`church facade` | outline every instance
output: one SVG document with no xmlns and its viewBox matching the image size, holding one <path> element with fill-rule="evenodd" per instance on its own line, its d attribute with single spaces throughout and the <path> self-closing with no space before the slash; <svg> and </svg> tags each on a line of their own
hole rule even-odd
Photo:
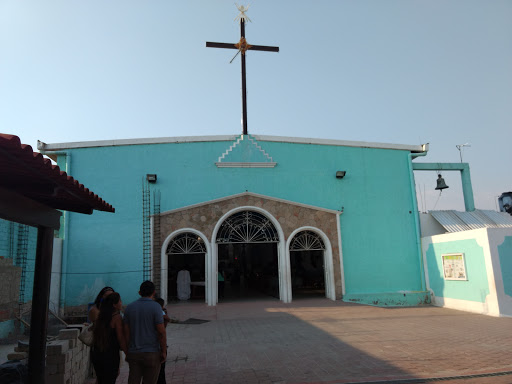
<svg viewBox="0 0 512 384">
<path fill-rule="evenodd" d="M 69 311 L 86 306 L 103 286 L 108 285 L 118 290 L 126 303 L 136 299 L 139 282 L 148 277 L 155 281 L 163 298 L 170 300 L 177 298 L 177 275 L 181 269 L 190 272 L 192 297 L 212 305 L 228 300 L 248 300 L 260 297 L 272 297 L 287 302 L 313 296 L 377 305 L 416 305 L 429 301 L 423 268 L 412 160 L 427 153 L 427 145 L 406 145 L 250 135 L 231 136 L 185 137 L 51 144 L 39 143 L 38 150 L 56 160 L 61 169 L 98 192 L 117 209 L 115 214 L 99 213 L 92 216 L 65 213 L 59 237 L 63 240 L 54 255 L 54 278 L 59 280 L 58 288 L 59 306 Z"/>
</svg>

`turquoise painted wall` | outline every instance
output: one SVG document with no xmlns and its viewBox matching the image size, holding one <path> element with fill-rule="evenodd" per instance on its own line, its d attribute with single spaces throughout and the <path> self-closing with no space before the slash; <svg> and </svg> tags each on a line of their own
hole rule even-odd
<svg viewBox="0 0 512 384">
<path fill-rule="evenodd" d="M 512 297 L 512 236 L 506 236 L 504 242 L 498 246 L 498 250 L 503 281 L 505 294 Z"/>
<path fill-rule="evenodd" d="M 430 244 L 426 254 L 430 285 L 436 296 L 483 303 L 489 293 L 489 287 L 483 249 L 475 239 L 461 240 Z M 442 261 L 442 254 L 449 254 L 452 253 L 465 253 L 465 264 L 467 276 L 467 281 L 457 280 L 445 280 L 444 277 Z"/>
<path fill-rule="evenodd" d="M 135 299 L 142 276 L 142 207 L 141 198 L 142 180 L 147 173 L 157 173 L 159 182 L 151 187 L 161 191 L 161 212 L 247 191 L 320 207 L 337 210 L 344 206 L 341 225 L 347 293 L 391 292 L 399 290 L 421 290 L 419 258 L 415 241 L 413 206 L 408 168 L 408 151 L 272 142 L 258 142 L 277 164 L 276 168 L 216 168 L 215 162 L 233 142 L 224 141 L 170 144 L 139 145 L 75 149 L 70 151 L 71 175 L 115 207 L 116 214 L 97 212 L 90 216 L 71 213 L 69 219 L 69 235 L 66 289 L 66 305 L 82 305 L 96 277 L 120 291 L 126 302 Z M 344 179 L 335 179 L 336 170 L 348 171 Z"/>
</svg>

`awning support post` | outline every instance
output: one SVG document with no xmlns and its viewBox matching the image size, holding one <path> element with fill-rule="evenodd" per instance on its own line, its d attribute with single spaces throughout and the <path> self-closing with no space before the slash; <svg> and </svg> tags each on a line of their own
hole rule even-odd
<svg viewBox="0 0 512 384">
<path fill-rule="evenodd" d="M 49 227 L 39 226 L 38 229 L 35 268 L 32 303 L 30 335 L 29 346 L 30 344 L 28 366 L 28 384 L 40 384 L 45 382 L 45 361 L 49 298 L 51 274 L 54 230 Z"/>
</svg>

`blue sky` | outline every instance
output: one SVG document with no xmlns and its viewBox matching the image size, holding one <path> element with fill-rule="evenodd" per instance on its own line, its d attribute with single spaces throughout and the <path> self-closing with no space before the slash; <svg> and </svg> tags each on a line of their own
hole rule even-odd
<svg viewBox="0 0 512 384">
<path fill-rule="evenodd" d="M 284 1 L 258 0 L 251 2 L 246 35 L 249 44 L 280 46 L 280 53 L 249 52 L 247 56 L 248 118 L 249 133 L 257 134 L 410 144 L 430 143 L 429 155 L 422 162 L 460 162 L 457 144 L 471 143 L 462 156 L 470 164 L 476 205 L 480 209 L 496 209 L 496 196 L 512 189 L 512 157 L 509 142 L 512 113 L 512 1 L 465 0 L 419 1 L 390 0 L 358 1 Z M 205 41 L 237 42 L 239 38 L 238 13 L 233 1 L 107 0 L 70 1 L 0 0 L 0 132 L 17 134 L 23 142 L 35 147 L 37 139 L 49 143 L 111 139 L 200 135 L 237 134 L 241 132 L 240 59 L 228 64 L 235 51 L 205 48 Z M 421 209 L 464 209 L 459 173 L 449 172 L 442 174 L 450 187 L 438 197 L 435 172 L 416 172 Z"/>
</svg>

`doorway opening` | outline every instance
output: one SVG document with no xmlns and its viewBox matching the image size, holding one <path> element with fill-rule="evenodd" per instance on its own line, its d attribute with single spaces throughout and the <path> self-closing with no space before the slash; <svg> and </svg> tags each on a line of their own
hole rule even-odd
<svg viewBox="0 0 512 384">
<path fill-rule="evenodd" d="M 279 237 L 276 229 L 270 220 L 261 213 L 247 210 L 236 213 L 228 217 L 220 226 L 216 240 L 218 248 L 218 302 L 226 301 L 243 300 L 274 297 L 279 299 L 279 287 L 278 246 Z"/>
<path fill-rule="evenodd" d="M 172 239 L 167 248 L 166 252 L 168 259 L 168 300 L 176 300 L 180 297 L 184 297 L 188 296 L 191 300 L 205 300 L 205 263 L 206 247 L 203 240 L 195 234 L 190 232 L 186 232 L 178 235 Z M 189 281 L 188 295 L 180 290 L 178 282 L 178 276 L 182 279 Z"/>
<path fill-rule="evenodd" d="M 324 258 L 325 246 L 319 235 L 311 231 L 305 230 L 296 234 L 290 243 L 290 259 L 292 290 L 292 295 L 294 299 L 300 298 L 321 297 L 325 297 L 325 273 Z"/>
<path fill-rule="evenodd" d="M 232 243 L 228 244 L 219 244 L 218 251 L 218 257 L 219 285 L 218 293 L 219 301 L 227 301 L 251 299 L 266 298 L 272 297 L 279 298 L 279 282 L 277 257 L 278 259 L 276 243 Z M 224 278 L 224 282 L 220 281 Z"/>
</svg>

